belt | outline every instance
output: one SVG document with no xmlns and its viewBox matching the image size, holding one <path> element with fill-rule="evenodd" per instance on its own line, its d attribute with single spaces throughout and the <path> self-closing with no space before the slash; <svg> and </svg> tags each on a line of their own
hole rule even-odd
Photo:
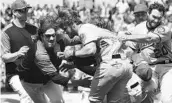
<svg viewBox="0 0 172 103">
<path fill-rule="evenodd" d="M 113 57 L 111 58 L 116 59 L 121 58 L 121 55 L 120 54 L 116 54 L 111 56 Z"/>
<path fill-rule="evenodd" d="M 129 87 L 132 89 L 139 85 L 139 83 L 137 82 L 133 84 Z"/>
</svg>

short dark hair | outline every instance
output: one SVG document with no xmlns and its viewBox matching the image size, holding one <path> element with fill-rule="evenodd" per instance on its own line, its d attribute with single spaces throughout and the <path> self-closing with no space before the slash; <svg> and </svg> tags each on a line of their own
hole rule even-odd
<svg viewBox="0 0 172 103">
<path fill-rule="evenodd" d="M 66 26 L 67 28 L 67 26 L 72 24 L 71 14 L 69 10 L 67 9 L 62 9 L 58 11 L 58 15 L 56 19 L 56 24 L 58 24 L 60 28 L 64 29 L 64 31 Z"/>
<path fill-rule="evenodd" d="M 76 23 L 77 25 L 82 23 L 81 19 L 80 21 L 80 16 L 78 12 L 76 10 L 72 10 L 70 11 L 71 15 L 71 16 L 73 23 Z"/>
<path fill-rule="evenodd" d="M 110 30 L 111 32 L 112 30 L 112 26 L 113 22 L 109 20 L 110 21 L 105 21 L 105 19 L 104 18 L 99 16 L 94 16 L 96 17 L 92 17 L 88 22 L 88 23 L 93 24 L 101 28 Z"/>
<path fill-rule="evenodd" d="M 153 9 L 157 9 L 158 11 L 163 12 L 163 16 L 165 13 L 165 7 L 161 4 L 157 2 L 154 3 L 149 6 L 149 15 L 151 13 Z"/>
<path fill-rule="evenodd" d="M 65 30 L 65 27 L 72 25 L 73 23 L 80 24 L 82 23 L 79 17 L 79 15 L 77 11 L 68 9 L 61 9 L 63 10 L 59 10 L 58 15 L 56 19 L 56 24 L 58 24 L 60 28 L 61 28 Z"/>
<path fill-rule="evenodd" d="M 52 16 L 48 16 L 50 15 L 42 17 L 41 17 L 39 21 L 40 25 L 38 31 L 38 33 L 39 37 L 43 35 L 48 29 L 52 28 L 56 30 L 58 27 L 55 22 L 55 18 Z"/>
</svg>

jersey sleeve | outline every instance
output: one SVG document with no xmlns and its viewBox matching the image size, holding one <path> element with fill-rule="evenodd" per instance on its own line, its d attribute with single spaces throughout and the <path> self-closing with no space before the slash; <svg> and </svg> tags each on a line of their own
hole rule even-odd
<svg viewBox="0 0 172 103">
<path fill-rule="evenodd" d="M 2 55 L 8 53 L 10 53 L 10 48 L 11 50 L 10 43 L 10 39 L 8 35 L 3 31 L 1 33 L 1 44 L 2 42 L 1 47 Z"/>
<path fill-rule="evenodd" d="M 154 32 L 156 34 L 159 36 L 160 42 L 163 42 L 168 40 L 171 39 L 171 34 L 170 29 L 166 26 L 160 26 L 156 28 Z"/>
</svg>

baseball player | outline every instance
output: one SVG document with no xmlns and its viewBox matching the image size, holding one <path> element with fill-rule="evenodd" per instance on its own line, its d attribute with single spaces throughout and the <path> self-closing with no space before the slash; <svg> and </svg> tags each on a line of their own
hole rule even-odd
<svg viewBox="0 0 172 103">
<path fill-rule="evenodd" d="M 75 49 L 72 51 L 63 53 L 64 57 L 64 59 L 68 59 L 71 57 L 79 57 L 83 58 L 86 57 L 93 56 L 96 58 L 96 62 L 97 66 L 96 67 L 96 71 L 94 75 L 94 77 L 91 84 L 91 89 L 89 97 L 89 101 L 92 103 L 102 103 L 105 96 L 106 94 L 107 96 L 107 102 L 110 103 L 130 103 L 130 99 L 128 94 L 127 91 L 126 85 L 129 79 L 131 78 L 132 74 L 132 65 L 131 65 L 129 60 L 125 59 L 121 59 L 122 56 L 121 53 L 118 54 L 121 44 L 118 39 L 117 39 L 113 33 L 105 29 L 103 29 L 91 24 L 81 24 L 76 20 L 72 20 L 75 22 L 67 27 L 71 29 L 69 30 L 74 32 L 75 30 L 76 34 L 78 34 L 81 39 L 82 44 L 82 48 L 81 49 L 76 51 Z M 69 33 L 69 31 L 65 32 Z"/>
<path fill-rule="evenodd" d="M 160 90 L 161 95 L 160 100 L 163 103 L 171 103 L 172 101 L 172 93 L 171 88 L 172 84 L 169 79 L 170 78 L 172 78 L 172 66 L 171 62 L 172 58 L 171 47 L 171 33 L 169 28 L 161 22 L 161 20 L 163 17 L 165 13 L 165 9 L 163 5 L 158 3 L 155 3 L 150 5 L 148 13 L 148 20 L 137 25 L 135 29 L 131 34 L 134 34 L 132 35 L 127 35 L 123 36 L 121 35 L 123 39 L 123 41 L 133 41 L 141 43 L 139 44 L 141 48 L 140 51 L 140 56 L 144 58 L 142 61 L 142 62 L 146 62 L 150 64 L 148 65 L 151 65 L 151 69 L 153 70 L 153 76 L 152 76 L 156 85 L 155 88 Z M 140 73 L 143 70 L 141 69 L 137 71 Z M 141 78 L 144 74 L 140 74 Z"/>
<path fill-rule="evenodd" d="M 63 70 L 65 71 L 71 69 L 76 68 L 91 76 L 95 76 L 94 75 L 96 71 L 96 66 L 94 58 L 86 57 L 88 58 L 81 58 L 75 57 L 70 60 L 74 62 L 72 63 L 68 61 L 67 63 L 61 65 L 60 67 L 63 72 Z M 134 73 L 132 73 L 132 75 L 131 79 L 127 82 L 126 87 L 130 96 L 130 98 L 132 102 L 133 103 L 140 103 L 145 96 L 142 97 L 141 82 L 142 82 L 140 78 Z M 90 87 L 90 83 L 85 79 L 89 79 L 90 78 L 86 78 L 83 80 L 77 81 L 73 81 L 71 82 L 75 84 L 78 83 L 78 85 L 82 86 L 86 87 L 84 86 Z M 125 53 L 127 58 L 131 58 L 132 55 L 134 51 L 130 48 L 128 48 L 124 50 Z M 74 49 L 74 47 L 72 46 L 68 46 L 65 48 L 65 52 L 73 51 Z M 75 50 L 79 50 L 81 49 L 81 45 L 75 45 Z M 105 103 L 105 98 L 104 101 Z M 87 81 L 84 81 L 85 80 Z"/>
</svg>

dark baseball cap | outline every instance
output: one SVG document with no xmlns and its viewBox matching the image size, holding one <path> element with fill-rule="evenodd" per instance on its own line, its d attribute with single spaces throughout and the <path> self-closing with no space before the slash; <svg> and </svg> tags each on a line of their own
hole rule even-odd
<svg viewBox="0 0 172 103">
<path fill-rule="evenodd" d="M 144 4 L 137 4 L 134 8 L 134 13 L 141 12 L 147 12 L 148 11 L 148 7 Z"/>
<path fill-rule="evenodd" d="M 28 8 L 32 8 L 29 4 L 25 3 L 27 2 L 23 0 L 15 0 L 11 5 L 11 9 L 14 10 Z"/>
<path fill-rule="evenodd" d="M 145 81 L 149 81 L 152 77 L 152 70 L 149 65 L 149 64 L 144 63 L 139 65 L 138 66 L 135 70 L 135 72 L 141 79 Z"/>
</svg>

